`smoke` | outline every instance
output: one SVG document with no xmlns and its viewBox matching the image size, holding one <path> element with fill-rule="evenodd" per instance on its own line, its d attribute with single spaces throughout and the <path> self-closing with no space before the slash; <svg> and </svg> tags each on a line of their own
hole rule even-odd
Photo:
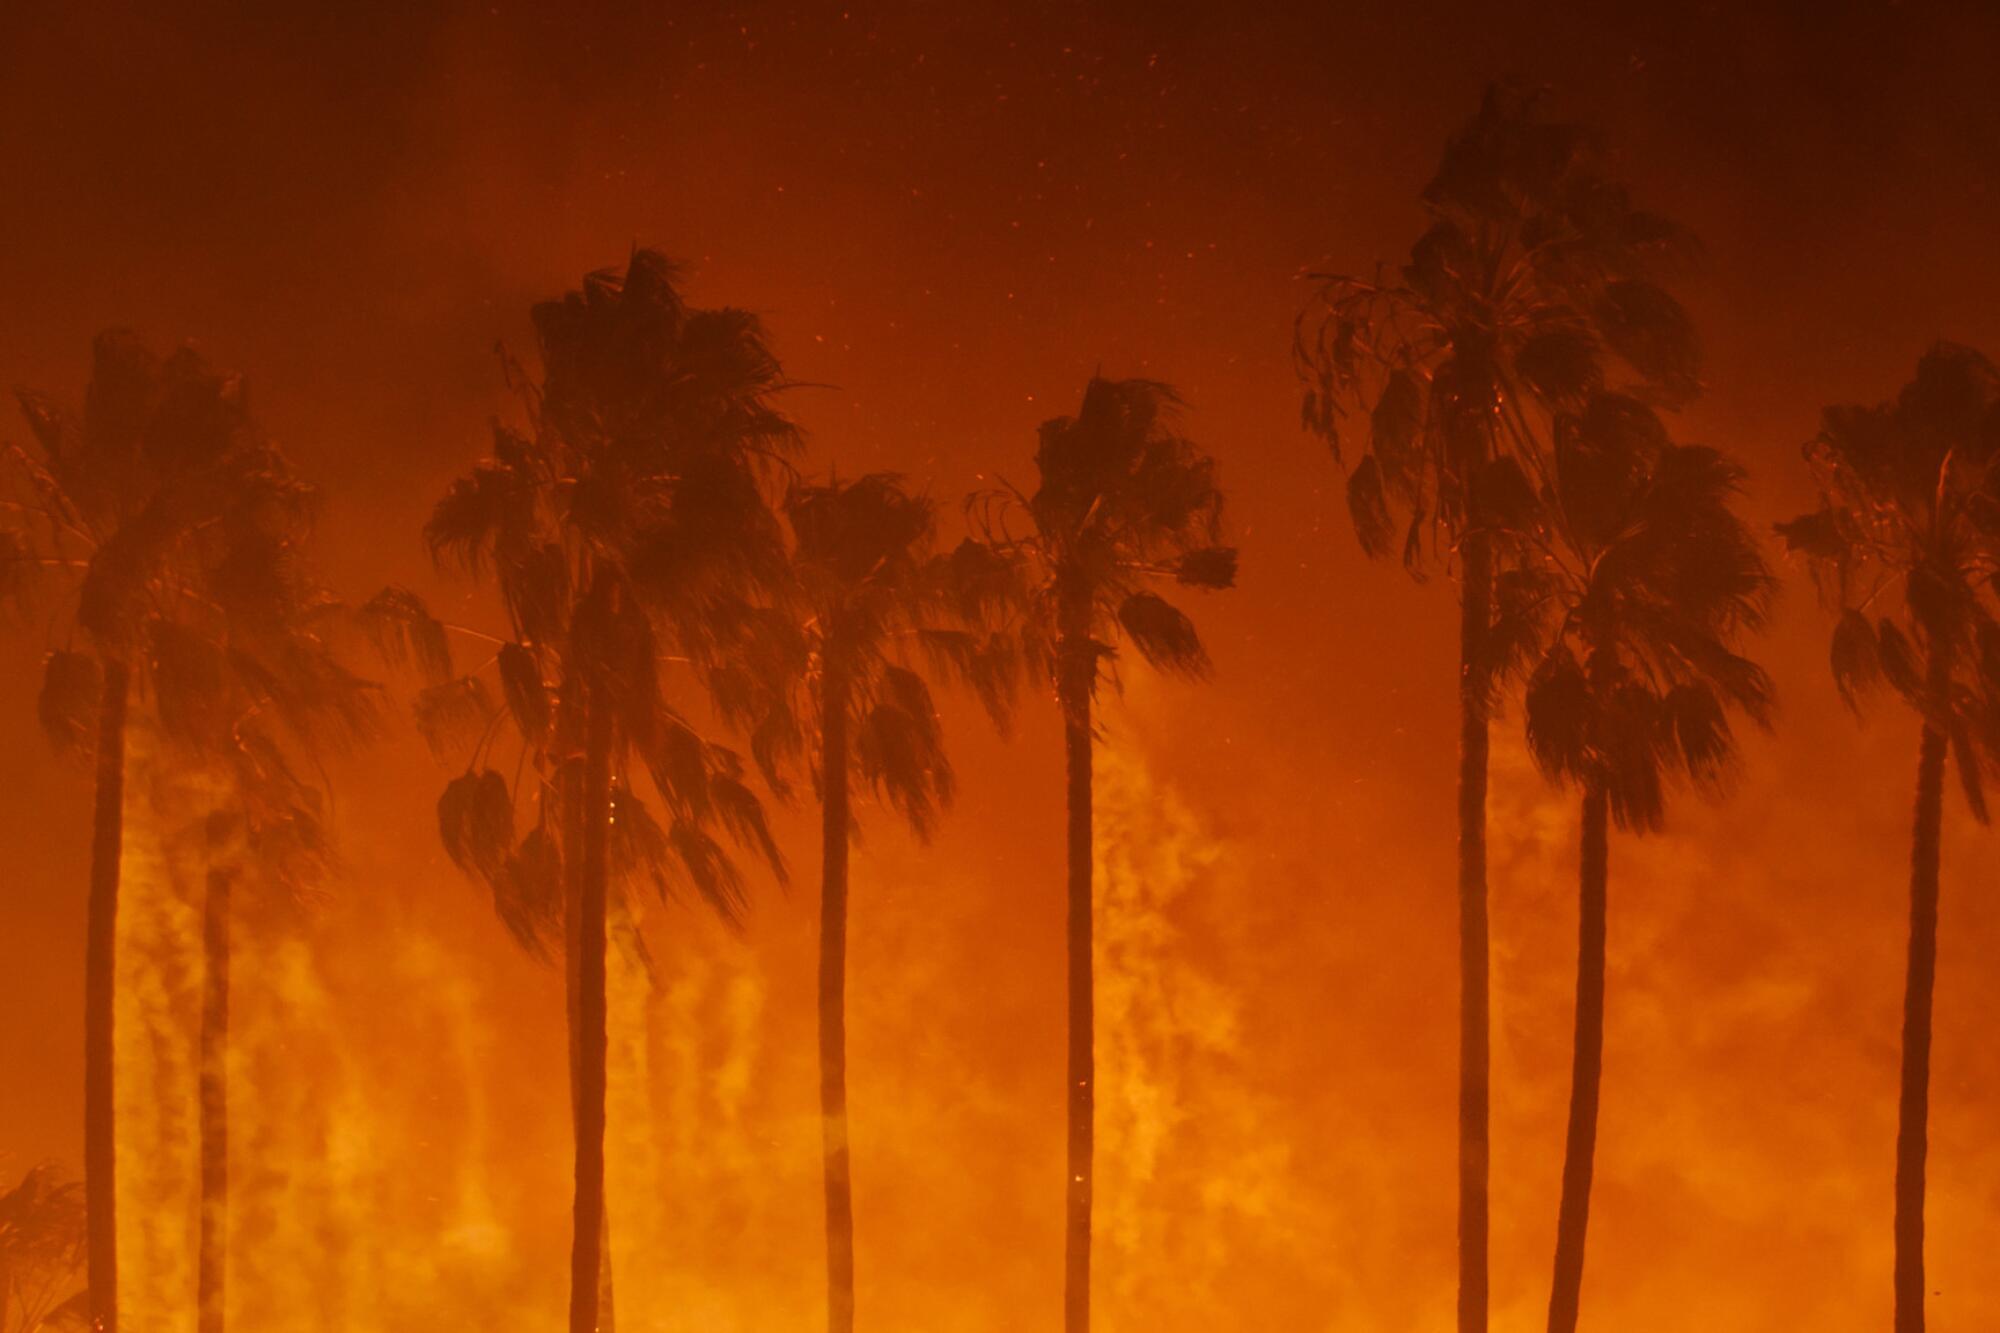
<svg viewBox="0 0 2000 1333">
<path fill-rule="evenodd" d="M 214 799 L 215 788 L 198 772 L 163 758 L 155 732 L 136 710 L 127 734 L 127 775 L 116 951 L 114 1110 L 117 1118 L 117 1214 L 123 1325 L 136 1333 L 173 1333 L 193 1327 L 194 1243 L 197 1204 L 196 1033 L 202 976 L 201 920 L 202 868 L 186 854 L 190 829 L 199 828 Z"/>
<path fill-rule="evenodd" d="M 461 962 L 430 935 L 410 929 L 384 932 L 365 961 L 375 980 L 398 997 L 396 1049 L 386 1052 L 355 1026 L 312 934 L 261 920 L 250 930 L 240 906 L 233 944 L 230 1079 L 229 1317 L 235 1326 L 281 1333 L 341 1333 L 418 1327 L 475 1299 L 485 1328 L 540 1327 L 514 1297 L 542 1276 L 521 1251 L 497 1199 L 493 1159 L 507 1155 L 492 1139 L 487 1107 L 497 1043 Z M 136 1333 L 174 1333 L 194 1327 L 194 1259 L 199 1186 L 196 1060 L 202 968 L 200 906 L 205 864 L 197 831 L 224 794 L 220 783 L 167 756 L 142 720 L 132 728 L 118 935 L 117 1081 L 121 1318 Z"/>
<path fill-rule="evenodd" d="M 1098 1320 L 1110 1330 L 1274 1327 L 1426 1333 L 1450 1321 L 1455 1009 L 1449 877 L 1312 859 L 1318 840 L 1273 856 L 1156 773 L 1154 756 L 1115 742 L 1100 751 L 1097 792 Z M 1893 846 L 1866 868 L 1873 933 L 1817 908 L 1823 886 L 1859 872 L 1808 839 L 1780 870 L 1744 864 L 1742 829 L 1772 822 L 1778 796 L 1760 787 L 1721 811 L 1685 803 L 1664 835 L 1613 838 L 1606 1073 L 1584 1304 L 1607 1327 L 1758 1333 L 1794 1315 L 1828 1330 L 1871 1327 L 1886 1284 L 1902 887 Z M 463 884 L 419 876 L 399 892 L 355 877 L 329 920 L 236 932 L 232 1058 L 231 1320 L 258 1333 L 398 1333 L 450 1317 L 507 1333 L 559 1319 L 567 1268 L 570 1151 L 559 978 L 439 923 L 466 909 Z M 849 1029 L 861 1313 L 871 1327 L 993 1333 L 1053 1318 L 1061 1223 L 1060 875 L 967 874 L 967 860 L 885 839 L 856 856 Z M 741 938 L 679 905 L 618 921 L 610 965 L 609 1208 L 617 1323 L 623 1333 L 766 1333 L 817 1326 L 824 1299 L 810 909 L 778 902 Z M 192 1328 L 200 859 L 187 834 L 217 795 L 134 730 L 120 934 L 119 1088 L 124 1310 L 138 1333 Z M 1566 1099 L 1575 947 L 1575 796 L 1544 785 L 1507 727 L 1496 727 L 1490 824 L 1494 1009 L 1493 1328 L 1525 1333 L 1543 1321 Z M 1962 852 L 1947 883 L 1933 1142 L 1935 1266 L 1971 1273 L 1999 1162 L 1983 1115 L 2000 1075 L 1981 1026 L 1985 950 L 1976 859 Z M 1940 1288 L 1934 1326 L 1957 1333 L 1988 1326 L 1979 1294 Z"/>
<path fill-rule="evenodd" d="M 1205 956 L 1213 951 L 1196 937 L 1207 915 L 1224 913 L 1254 889 L 1240 854 L 1215 838 L 1172 791 L 1155 782 L 1140 760 L 1107 749 L 1096 768 L 1096 932 L 1098 1100 L 1096 1224 L 1098 1309 L 1112 1328 L 1231 1327 L 1241 1316 L 1242 1293 L 1230 1278 L 1237 1268 L 1274 1253 L 1298 1260 L 1310 1225 L 1294 1181 L 1293 1146 L 1272 1130 L 1284 1113 L 1269 1091 L 1249 1085 L 1237 1054 L 1243 1042 L 1241 1001 Z"/>
</svg>

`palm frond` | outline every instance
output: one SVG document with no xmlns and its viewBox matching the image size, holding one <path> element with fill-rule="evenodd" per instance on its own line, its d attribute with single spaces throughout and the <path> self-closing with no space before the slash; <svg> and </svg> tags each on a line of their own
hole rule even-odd
<svg viewBox="0 0 2000 1333">
<path fill-rule="evenodd" d="M 450 680 L 455 675 L 447 630 L 418 595 L 404 587 L 392 585 L 383 588 L 353 612 L 355 620 L 387 664 L 397 667 L 414 664 L 427 684 L 434 686 Z"/>
<path fill-rule="evenodd" d="M 929 689 L 917 673 L 893 667 L 884 670 L 878 695 L 858 721 L 854 744 L 856 764 L 862 777 L 905 818 L 920 839 L 928 840 L 955 792 L 955 777 L 943 747 L 942 730 Z"/>
<path fill-rule="evenodd" d="M 440 797 L 437 812 L 441 840 L 449 858 L 464 871 L 494 884 L 505 875 L 514 847 L 513 800 L 506 781 L 496 770 L 469 770 L 448 783 Z"/>
<path fill-rule="evenodd" d="M 1210 673 L 1211 665 L 1192 620 L 1166 600 L 1149 592 L 1136 592 L 1126 597 L 1118 606 L 1118 621 L 1127 636 L 1151 665 L 1160 670 L 1194 679 L 1203 679 Z"/>
<path fill-rule="evenodd" d="M 38 718 L 45 734 L 60 753 L 89 755 L 94 749 L 97 718 L 102 703 L 103 675 L 97 659 L 89 654 L 56 650 L 46 657 L 37 706 Z"/>
<path fill-rule="evenodd" d="M 483 680 L 476 676 L 463 676 L 427 687 L 418 693 L 412 704 L 413 719 L 419 733 L 437 757 L 444 758 L 477 742 L 497 717 L 499 710 Z"/>
<path fill-rule="evenodd" d="M 510 642 L 499 646 L 496 662 L 503 698 L 517 729 L 524 738 L 537 739 L 546 733 L 552 721 L 553 707 L 538 658 L 533 648 L 520 643 Z"/>
<path fill-rule="evenodd" d="M 1880 681 L 1883 673 L 1875 625 L 1861 612 L 1852 607 L 1842 612 L 1832 637 L 1831 652 L 1831 669 L 1840 694 L 1851 710 L 1859 712 L 1862 697 Z"/>
<path fill-rule="evenodd" d="M 562 852 L 557 840 L 547 824 L 536 824 L 508 855 L 500 873 L 490 878 L 496 915 L 517 943 L 534 958 L 545 962 L 554 957 L 562 936 L 564 893 Z"/>
</svg>

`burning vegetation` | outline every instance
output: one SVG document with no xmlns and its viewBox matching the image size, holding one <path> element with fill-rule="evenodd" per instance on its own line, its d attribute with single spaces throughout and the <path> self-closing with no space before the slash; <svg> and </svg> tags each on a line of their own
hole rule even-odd
<svg viewBox="0 0 2000 1333">
<path fill-rule="evenodd" d="M 418 531 L 362 530 L 270 434 L 241 377 L 118 328 L 95 338 L 80 395 L 22 390 L 0 498 L 5 633 L 41 670 L 30 711 L 66 767 L 57 788 L 81 813 L 80 1176 L 38 1164 L 0 1195 L 0 1330 L 405 1330 L 457 1318 L 497 1330 L 775 1330 L 1386 1328 L 1754 1328 L 1866 1306 L 1908 1333 L 2000 1319 L 1981 1251 L 1993 1201 L 1936 1169 L 1932 1128 L 1991 1195 L 2000 1076 L 1956 1069 L 1995 994 L 1953 995 L 1953 918 L 2000 755 L 2000 368 L 1957 341 L 1905 349 L 1901 388 L 1823 408 L 1772 524 L 1743 449 L 1698 442 L 1689 423 L 1708 376 L 1685 293 L 1699 250 L 1600 137 L 1519 84 L 1495 84 L 1445 142 L 1389 259 L 1343 246 L 1264 331 L 1282 410 L 1303 409 L 1282 484 L 1344 495 L 1327 522 L 1430 589 L 1407 621 L 1358 566 L 1353 607 L 1270 593 L 1286 617 L 1230 618 L 1292 559 L 1236 502 L 1241 446 L 1145 364 L 1085 375 L 1033 434 L 1027 472 L 984 459 L 961 502 L 947 478 L 824 456 L 807 434 L 817 385 L 787 369 L 787 317 L 695 302 L 689 269 L 647 246 L 529 309 L 529 344 L 491 368 L 499 406 L 482 441 L 425 440 L 428 515 Z M 1342 690 L 1340 658 L 1456 601 L 1455 628 L 1426 630 L 1424 837 L 1385 833 L 1366 752 L 1256 811 L 1194 794 L 1264 656 L 1323 651 L 1314 689 Z M 1818 922 L 1740 890 L 1750 826 L 1801 827 L 1778 784 L 1745 780 L 1800 733 L 1822 745 L 1828 690 L 1781 715 L 1777 640 L 1809 637 L 1848 709 L 1900 717 L 1898 778 L 1868 791 L 1866 823 L 1757 875 L 1841 879 L 1846 855 L 1908 861 L 1906 949 L 1844 891 Z M 1697 1143 L 1698 1098 L 1745 1076 L 1756 1044 L 1807 1041 L 1876 1013 L 1869 1057 L 1814 1048 L 1796 1076 L 1868 1108 L 1835 1125 L 1817 1092 Z M 1667 1296 L 1652 1256 L 1701 1250 L 1702 1228 L 1783 1236 L 1824 1261 Z M 1816 988 L 1771 962 L 1790 930 L 1839 962 Z M 1825 623 L 1779 608 L 1787 582 L 1815 591 Z M 349 545 L 389 551 L 350 587 Z"/>
</svg>

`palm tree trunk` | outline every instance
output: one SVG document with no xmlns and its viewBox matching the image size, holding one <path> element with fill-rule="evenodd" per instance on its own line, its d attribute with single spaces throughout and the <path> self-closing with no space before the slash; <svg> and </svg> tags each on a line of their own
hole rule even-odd
<svg viewBox="0 0 2000 1333">
<path fill-rule="evenodd" d="M 1067 930 L 1068 1016 L 1067 1201 L 1065 1247 L 1065 1333 L 1087 1333 L 1090 1325 L 1090 1295 L 1094 1105 L 1093 826 L 1091 701 L 1095 664 L 1086 608 L 1067 608 L 1059 645 L 1059 701 L 1064 718 L 1067 788 Z"/>
<path fill-rule="evenodd" d="M 1465 536 L 1462 596 L 1460 686 L 1461 727 L 1458 790 L 1460 972 L 1459 1221 L 1458 1333 L 1486 1333 L 1488 1304 L 1489 1048 L 1489 961 L 1485 827 L 1489 744 L 1489 699 L 1483 652 L 1491 614 L 1492 563 L 1489 539 L 1476 529 Z"/>
<path fill-rule="evenodd" d="M 578 1125 L 581 1072 L 579 1067 L 582 911 L 583 857 L 581 852 L 586 824 L 580 792 L 578 798 L 566 802 L 562 838 L 566 853 L 564 865 L 564 921 L 565 939 L 564 972 L 568 1072 L 572 1109 L 573 1133 Z M 604 1207 L 600 1229 L 600 1276 L 598 1286 L 598 1333 L 614 1333 L 615 1317 L 609 1235 L 609 1206 Z"/>
<path fill-rule="evenodd" d="M 574 1201 L 569 1333 L 598 1333 L 599 1290 L 604 1218 L 604 1159 L 607 1042 L 606 949 L 607 844 L 609 817 L 609 778 L 612 720 L 609 704 L 593 689 L 589 694 L 583 804 L 582 877 L 578 924 L 577 1087 L 575 1116 Z"/>
<path fill-rule="evenodd" d="M 228 1206 L 228 1095 L 227 1056 L 229 1021 L 232 875 L 225 866 L 209 866 L 203 912 L 204 984 L 199 1041 L 199 1157 L 200 1201 L 197 1261 L 198 1333 L 223 1333 L 225 1322 L 226 1257 Z"/>
<path fill-rule="evenodd" d="M 94 1331 L 115 1333 L 117 1322 L 117 1260 L 115 1202 L 114 1037 L 115 937 L 122 848 L 125 731 L 130 688 L 129 667 L 116 659 L 105 661 L 96 766 L 96 782 L 87 930 L 85 1019 L 85 1154 L 89 1312 Z"/>
<path fill-rule="evenodd" d="M 1574 1333 L 1578 1322 L 1601 1082 L 1605 986 L 1608 865 L 1607 797 L 1602 788 L 1591 788 L 1584 796 L 1581 833 L 1579 942 L 1572 1077 L 1548 1328 L 1551 1333 Z"/>
<path fill-rule="evenodd" d="M 1946 754 L 1946 735 L 1927 721 L 1922 732 L 1914 819 L 1909 932 L 1902 1040 L 1901 1084 L 1896 1159 L 1894 1225 L 1894 1333 L 1921 1333 L 1925 1326 L 1924 1217 L 1929 1073 L 1938 924 L 1942 789 Z M 1941 697 L 1950 675 L 1941 654 L 1932 662 L 1932 697 Z"/>
<path fill-rule="evenodd" d="M 848 877 L 848 700 L 845 682 L 836 671 L 827 671 L 822 684 L 823 874 L 818 993 L 828 1288 L 828 1333 L 852 1333 L 855 1313 L 853 1219 L 846 1096 L 845 987 Z"/>
</svg>

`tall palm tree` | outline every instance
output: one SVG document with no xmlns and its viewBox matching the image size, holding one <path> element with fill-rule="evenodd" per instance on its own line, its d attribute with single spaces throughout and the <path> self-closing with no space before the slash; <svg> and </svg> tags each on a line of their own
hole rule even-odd
<svg viewBox="0 0 2000 1333">
<path fill-rule="evenodd" d="M 852 481 L 792 486 L 784 507 L 797 541 L 792 562 L 803 632 L 789 656 L 800 672 L 802 703 L 795 711 L 817 750 L 815 772 L 822 806 L 823 844 L 818 1001 L 830 1333 L 851 1333 L 855 1322 L 854 1245 L 846 1090 L 845 992 L 848 898 L 848 846 L 855 823 L 850 806 L 850 777 L 856 772 L 926 840 L 956 788 L 929 687 L 913 663 L 922 651 L 932 667 L 968 680 L 1000 723 L 1011 699 L 1011 655 L 1004 639 L 960 622 L 949 560 L 934 555 L 935 514 L 929 499 L 908 493 L 897 476 L 871 473 Z M 763 672 L 766 681 L 787 675 L 782 668 Z M 797 736 L 796 721 L 781 734 Z"/>
<path fill-rule="evenodd" d="M 1089 1328 L 1094 1118 L 1094 1065 L 1092 711 L 1097 688 L 1122 639 L 1157 669 L 1194 678 L 1206 676 L 1210 662 L 1191 619 L 1150 587 L 1164 581 L 1213 590 L 1233 586 L 1237 553 L 1219 544 L 1223 498 L 1211 459 L 1178 430 L 1179 398 L 1161 382 L 1091 379 L 1077 413 L 1042 425 L 1036 459 L 1040 484 L 1031 497 L 1009 488 L 973 496 L 971 512 L 983 540 L 966 544 L 953 557 L 959 579 L 975 599 L 1013 598 L 1018 606 L 1017 634 L 1024 664 L 1052 680 L 1063 723 L 1067 774 L 1067 882 L 1068 1060 L 1065 1281 L 1065 1330 L 1082 1333 Z"/>
<path fill-rule="evenodd" d="M 1633 205 L 1583 130 L 1543 119 L 1536 94 L 1496 86 L 1468 125 L 1451 139 L 1421 198 L 1429 222 L 1398 273 L 1365 277 L 1313 274 L 1319 288 L 1295 325 L 1294 358 L 1304 383 L 1303 424 L 1340 453 L 1357 435 L 1363 451 L 1348 476 L 1347 499 L 1358 539 L 1370 557 L 1398 550 L 1415 577 L 1442 557 L 1456 568 L 1460 593 L 1458 828 L 1458 891 L 1461 978 L 1457 1317 L 1460 1333 L 1485 1333 L 1488 1312 L 1489 1006 L 1485 816 L 1493 668 L 1488 659 L 1494 580 L 1511 551 L 1510 527 L 1548 480 L 1553 415 L 1577 408 L 1614 370 L 1634 375 L 1651 399 L 1674 403 L 1695 393 L 1697 360 L 1688 318 L 1660 281 L 1687 244 L 1678 227 Z"/>
<path fill-rule="evenodd" d="M 1819 509 L 1778 526 L 1790 549 L 1809 560 L 1825 602 L 1840 614 L 1832 639 L 1832 670 L 1844 698 L 1857 711 L 1867 691 L 1885 681 L 1920 720 L 1894 1205 L 1894 1327 L 1898 1333 L 1920 1333 L 1924 1326 L 1923 1221 L 1933 994 L 1937 951 L 1943 790 L 1947 753 L 1955 763 L 1969 810 L 1982 823 L 1988 816 L 1981 775 L 2000 751 L 2000 611 L 1992 581 L 2000 562 L 2000 492 L 1993 473 L 2000 450 L 2000 372 L 1981 353 L 1942 342 L 1922 356 L 1913 379 L 1889 403 L 1830 407 L 1804 453 L 1822 500 Z"/>
<path fill-rule="evenodd" d="M 376 716 L 374 687 L 344 667 L 331 642 L 339 604 L 313 580 L 305 555 L 315 506 L 312 491 L 273 449 L 267 453 L 265 486 L 285 491 L 289 502 L 281 511 L 262 507 L 230 517 L 223 556 L 208 572 L 201 606 L 154 631 L 155 704 L 163 736 L 176 752 L 218 774 L 227 793 L 205 822 L 204 981 L 198 1044 L 200 1203 L 198 1218 L 196 1305 L 199 1333 L 221 1333 L 225 1326 L 228 1190 L 230 964 L 237 895 L 247 887 L 266 908 L 299 904 L 324 876 L 328 855 L 321 788 L 300 775 L 302 764 L 318 770 L 325 753 L 371 732 Z"/>
<path fill-rule="evenodd" d="M 445 627 L 405 590 L 388 589 L 366 609 L 386 648 L 417 660 L 431 682 L 417 700 L 418 723 L 441 752 L 465 744 L 471 760 L 439 800 L 440 833 L 452 859 L 490 884 L 500 918 L 530 950 L 551 953 L 559 927 L 570 966 L 575 1188 L 569 1324 L 574 1333 L 598 1328 L 603 1264 L 607 896 L 619 882 L 644 875 L 663 892 L 685 884 L 731 920 L 742 905 L 743 881 L 717 830 L 783 869 L 759 803 L 734 752 L 704 740 L 670 702 L 662 667 L 675 658 L 697 672 L 719 670 L 730 623 L 784 575 L 782 532 L 765 494 L 769 472 L 796 448 L 796 430 L 771 402 L 786 383 L 756 318 L 741 311 L 686 306 L 675 266 L 654 251 L 638 250 L 624 271 L 592 274 L 579 290 L 532 311 L 544 376 L 539 386 L 509 362 L 529 422 L 526 431 L 496 425 L 491 456 L 447 491 L 425 531 L 434 555 L 497 582 L 507 617 L 503 635 L 475 635 L 492 650 L 476 672 L 456 674 Z M 504 717 L 522 743 L 512 783 L 491 761 Z M 517 837 L 516 809 L 525 802 L 534 822 Z"/>
<path fill-rule="evenodd" d="M 1543 772 L 1581 791 L 1579 944 L 1571 1089 L 1548 1325 L 1550 1333 L 1574 1333 L 1578 1319 L 1602 1073 L 1610 824 L 1642 834 L 1660 827 L 1670 784 L 1679 779 L 1713 795 L 1737 757 L 1732 712 L 1769 726 L 1772 690 L 1764 671 L 1737 651 L 1743 636 L 1766 620 L 1773 583 L 1751 530 L 1733 510 L 1743 473 L 1711 448 L 1671 445 L 1653 413 L 1636 402 L 1599 394 L 1582 413 L 1559 419 L 1544 541 L 1500 580 L 1500 609 L 1493 635 L 1502 670 L 1532 656 L 1525 698 L 1527 744 Z"/>
<path fill-rule="evenodd" d="M 15 494 L 6 501 L 16 534 L 6 545 L 15 565 L 75 576 L 62 620 L 71 626 L 64 646 L 49 653 L 39 707 L 45 727 L 58 742 L 94 752 L 96 783 L 87 932 L 85 1018 L 85 1173 L 89 1307 L 94 1328 L 114 1331 L 117 1320 L 113 1009 L 114 945 L 122 839 L 125 731 L 133 694 L 173 683 L 190 621 L 209 614 L 243 545 L 264 528 L 294 521 L 306 499 L 250 424 L 239 380 L 214 372 L 189 348 L 160 359 L 130 332 L 112 331 L 98 337 L 83 412 L 74 415 L 46 396 L 24 393 L 20 400 L 38 449 L 9 448 Z"/>
</svg>

